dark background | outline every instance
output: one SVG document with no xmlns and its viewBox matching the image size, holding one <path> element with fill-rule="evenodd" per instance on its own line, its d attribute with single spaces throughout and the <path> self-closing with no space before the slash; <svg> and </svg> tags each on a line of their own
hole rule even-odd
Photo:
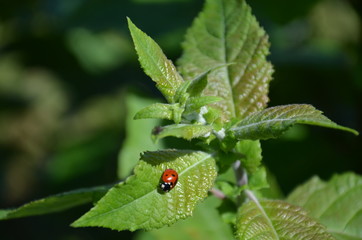
<svg viewBox="0 0 362 240">
<path fill-rule="evenodd" d="M 158 42 L 168 57 L 175 61 L 180 55 L 183 35 L 203 5 L 202 0 L 125 0 L 121 1 L 79 0 L 23 0 L 23 1 L 0 1 L 0 208 L 14 207 L 35 199 L 72 189 L 112 183 L 116 181 L 117 156 L 124 137 L 125 93 L 128 89 L 134 89 L 148 96 L 160 96 L 139 66 L 126 25 L 126 16 L 130 17 L 134 23 Z M 325 115 L 338 123 L 361 131 L 362 91 L 362 2 L 358 0 L 314 0 L 284 1 L 255 0 L 249 1 L 257 18 L 269 34 L 272 45 L 270 59 L 275 67 L 274 79 L 271 83 L 269 106 L 293 103 L 308 103 L 323 111 Z M 351 171 L 362 174 L 361 137 L 356 137 L 349 133 L 309 126 L 299 126 L 290 131 L 279 140 L 262 141 L 264 161 L 277 179 L 285 195 L 314 174 L 326 180 L 336 173 Z M 91 206 L 84 206 L 56 214 L 0 222 L 1 239 L 130 239 L 134 234 L 98 228 L 75 229 L 68 226 Z"/>
</svg>

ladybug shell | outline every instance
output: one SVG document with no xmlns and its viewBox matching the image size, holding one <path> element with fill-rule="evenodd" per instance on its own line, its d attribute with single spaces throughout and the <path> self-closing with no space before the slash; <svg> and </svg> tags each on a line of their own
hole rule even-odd
<svg viewBox="0 0 362 240">
<path fill-rule="evenodd" d="M 178 179 L 178 175 L 176 171 L 172 169 L 166 169 L 163 174 L 161 178 L 160 188 L 164 191 L 167 192 L 174 188 L 177 183 Z"/>
</svg>

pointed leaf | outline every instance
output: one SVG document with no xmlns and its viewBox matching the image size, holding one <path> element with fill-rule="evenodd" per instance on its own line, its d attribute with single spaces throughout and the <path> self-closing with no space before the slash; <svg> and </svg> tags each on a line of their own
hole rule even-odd
<svg viewBox="0 0 362 240">
<path fill-rule="evenodd" d="M 191 140 L 191 139 L 205 136 L 210 134 L 212 130 L 212 126 L 208 125 L 203 125 L 181 124 L 175 124 L 173 125 L 169 125 L 162 127 L 156 127 L 153 132 L 153 137 L 155 141 L 165 137 L 172 136 L 180 138 L 183 138 L 187 140 Z"/>
<path fill-rule="evenodd" d="M 128 23 L 129 27 L 136 50 L 139 57 L 139 60 L 146 74 L 155 82 L 157 87 L 167 100 L 168 102 L 173 103 L 173 98 L 178 87 L 182 84 L 183 80 L 181 76 L 180 76 L 172 62 L 168 60 L 157 43 L 135 26 L 128 17 Z"/>
<path fill-rule="evenodd" d="M 210 69 L 194 79 L 185 81 L 180 85 L 176 92 L 174 99 L 175 102 L 180 103 L 181 106 L 183 106 L 187 100 L 191 97 L 200 97 L 201 93 L 207 85 L 207 76 L 211 71 L 221 67 L 223 66 L 217 66 L 212 69 Z M 217 96 L 218 99 L 222 100 L 222 98 L 218 97 Z M 216 99 L 216 96 L 207 96 L 210 97 L 215 97 Z"/>
<path fill-rule="evenodd" d="M 80 189 L 51 196 L 28 203 L 18 208 L 14 209 L 6 209 L 0 210 L 0 220 L 32 216 L 47 214 L 66 210 L 67 209 L 91 202 L 95 202 L 106 193 L 109 188 L 108 186 L 102 186 L 85 189 Z"/>
<path fill-rule="evenodd" d="M 294 104 L 292 105 L 286 105 L 268 108 L 259 112 L 253 114 L 240 121 L 236 126 L 230 129 L 230 132 L 238 139 L 249 139 L 253 140 L 274 138 L 278 137 L 294 124 L 306 124 L 332 128 L 351 132 L 358 135 L 358 132 L 352 129 L 338 125 L 323 115 L 321 111 L 315 109 L 313 106 L 304 104 Z"/>
<path fill-rule="evenodd" d="M 207 0 L 205 7 L 186 34 L 186 39 L 183 45 L 184 52 L 178 63 L 180 72 L 189 80 L 216 66 L 225 65 L 232 63 L 232 65 L 222 67 L 214 71 L 208 75 L 208 84 L 204 92 L 206 95 L 222 97 L 225 100 L 214 105 L 224 112 L 223 119 L 227 120 L 233 117 L 243 118 L 253 112 L 263 109 L 268 101 L 268 90 L 272 72 L 273 72 L 272 66 L 265 58 L 269 53 L 269 49 L 268 37 L 264 30 L 260 27 L 256 19 L 251 13 L 250 7 L 242 0 Z"/>
<path fill-rule="evenodd" d="M 198 151 L 190 151 L 164 150 L 166 151 L 147 152 L 143 154 L 139 163 L 134 170 L 135 175 L 129 177 L 126 181 L 115 186 L 97 203 L 97 205 L 71 225 L 76 227 L 93 226 L 105 227 L 117 230 L 155 229 L 171 224 L 181 219 L 191 216 L 197 203 L 206 197 L 208 190 L 212 187 L 216 174 L 215 162 L 212 155 Z M 175 169 L 178 173 L 178 181 L 176 185 L 171 191 L 166 193 L 159 189 L 160 179 L 164 170 L 169 168 Z"/>
<path fill-rule="evenodd" d="M 155 104 L 150 105 L 140 110 L 135 114 L 134 119 L 144 119 L 149 118 L 162 119 L 166 119 L 170 120 L 173 119 L 173 110 L 178 107 L 174 104 L 170 105 L 172 104 L 155 103 Z"/>
<path fill-rule="evenodd" d="M 347 173 L 340 175 L 335 175 L 329 182 L 325 182 L 316 177 L 314 177 L 306 183 L 296 189 L 288 196 L 287 201 L 300 206 L 307 210 L 310 216 L 316 218 L 327 227 L 329 232 L 337 239 L 357 239 L 362 240 L 362 234 L 362 177 L 351 173 Z"/>
<path fill-rule="evenodd" d="M 192 80 L 190 85 L 188 89 L 188 93 L 193 97 L 200 96 L 202 92 L 205 88 L 207 85 L 207 76 L 210 72 L 210 70 L 203 73 L 202 73 L 194 79 Z"/>
<path fill-rule="evenodd" d="M 258 204 L 252 201 L 245 204 L 240 208 L 238 212 L 236 226 L 237 228 L 236 233 L 237 239 L 246 240 L 252 239 L 275 240 L 283 239 L 284 240 L 333 240 L 334 238 L 326 231 L 325 227 L 308 216 L 306 211 L 299 207 L 294 206 L 282 201 L 263 201 Z"/>
<path fill-rule="evenodd" d="M 138 162 L 140 153 L 147 150 L 155 150 L 162 149 L 163 145 L 162 141 L 154 143 L 151 138 L 152 129 L 162 122 L 158 119 L 139 120 L 135 121 L 133 117 L 138 110 L 148 105 L 153 106 L 157 104 L 149 105 L 156 101 L 136 95 L 132 93 L 127 93 L 125 104 L 127 109 L 126 121 L 125 125 L 126 133 L 125 139 L 121 148 L 118 155 L 118 177 L 121 179 L 128 177 L 131 173 L 133 169 Z M 141 114 L 141 116 L 145 117 L 146 113 Z"/>
<path fill-rule="evenodd" d="M 189 96 L 189 93 L 188 95 L 187 91 L 191 84 L 192 83 L 191 80 L 187 80 L 182 83 L 176 91 L 174 98 L 174 101 L 178 103 L 180 103 L 180 105 L 184 105 Z"/>
<path fill-rule="evenodd" d="M 190 95 L 192 97 L 196 97 L 200 96 L 202 92 L 206 87 L 208 82 L 207 80 L 208 74 L 216 69 L 223 67 L 227 67 L 227 66 L 231 65 L 230 62 L 229 64 L 225 64 L 217 65 L 200 74 L 193 79 L 192 78 L 191 83 L 188 88 L 187 91 Z"/>
</svg>

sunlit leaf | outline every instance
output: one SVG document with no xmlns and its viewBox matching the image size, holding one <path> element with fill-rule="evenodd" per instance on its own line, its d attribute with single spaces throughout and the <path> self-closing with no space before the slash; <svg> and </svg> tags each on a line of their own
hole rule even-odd
<svg viewBox="0 0 362 240">
<path fill-rule="evenodd" d="M 178 62 L 180 71 L 186 79 L 192 79 L 208 70 L 221 65 L 225 65 L 213 71 L 208 75 L 208 84 L 203 94 L 222 97 L 225 100 L 214 104 L 215 106 L 222 110 L 224 121 L 233 117 L 242 118 L 256 111 L 263 109 L 268 101 L 268 90 L 269 84 L 273 70 L 271 64 L 265 59 L 269 53 L 269 49 L 268 37 L 264 30 L 260 27 L 255 17 L 252 15 L 250 7 L 242 0 L 207 0 L 203 10 L 194 22 L 192 26 L 188 31 L 186 35 L 186 39 L 183 45 L 184 49 L 183 55 Z"/>
<path fill-rule="evenodd" d="M 80 189 L 51 196 L 41 199 L 33 201 L 22 206 L 14 209 L 6 209 L 0 210 L 0 220 L 15 218 L 47 214 L 61 211 L 84 204 L 97 201 L 101 197 L 105 194 L 110 187 L 106 186 L 101 186 L 90 188 Z"/>
<path fill-rule="evenodd" d="M 170 136 L 178 137 L 179 138 L 183 138 L 187 140 L 191 140 L 191 139 L 205 136 L 210 134 L 212 130 L 212 126 L 208 125 L 203 125 L 183 124 L 176 124 L 172 125 L 168 125 L 163 127 L 156 127 L 153 132 L 153 136 L 156 141 L 162 138 Z"/>
<path fill-rule="evenodd" d="M 168 102 L 173 103 L 173 98 L 178 88 L 183 82 L 182 76 L 180 76 L 172 62 L 168 60 L 157 43 L 135 26 L 129 18 L 128 20 L 129 27 L 136 50 L 139 57 L 139 60 L 146 74 L 151 77 L 154 82 L 156 82 L 156 86 L 161 92 L 167 100 Z"/>
<path fill-rule="evenodd" d="M 174 110 L 177 106 L 169 104 L 158 103 L 154 103 L 154 104 L 148 106 L 140 110 L 135 114 L 134 119 L 144 119 L 148 118 L 165 119 L 171 120 L 173 117 L 173 112 Z"/>
<path fill-rule="evenodd" d="M 222 100 L 222 98 L 214 96 L 202 96 L 200 97 L 192 97 L 188 99 L 186 106 L 185 114 L 197 111 L 198 110 L 202 107 L 210 104 L 215 103 Z"/>
<path fill-rule="evenodd" d="M 184 221 L 180 221 L 170 227 L 166 227 L 148 232 L 140 232 L 140 234 L 137 238 L 137 240 L 147 239 L 147 236 L 153 237 L 149 239 L 158 239 L 163 240 L 170 239 L 170 236 L 172 236 L 172 240 L 212 240 L 229 239 L 233 239 L 233 233 L 231 227 L 222 220 L 216 208 L 218 206 L 221 204 L 221 200 L 214 197 L 210 196 L 203 202 L 197 207 L 192 217 L 187 219 Z"/>
<path fill-rule="evenodd" d="M 323 115 L 321 111 L 317 110 L 313 106 L 305 104 L 294 104 L 292 105 L 286 105 L 268 108 L 250 115 L 241 121 L 235 126 L 230 129 L 230 133 L 234 135 L 238 139 L 249 139 L 253 140 L 274 138 L 278 137 L 294 124 L 306 124 L 332 128 L 351 132 L 358 135 L 358 132 L 352 129 L 338 125 Z"/>
<path fill-rule="evenodd" d="M 342 240 L 346 239 L 351 240 L 362 240 L 362 234 L 362 177 L 352 173 L 347 173 L 340 175 L 335 175 L 329 182 L 325 182 L 316 177 L 314 177 L 306 183 L 297 188 L 288 196 L 287 201 L 300 206 L 307 210 L 309 215 L 317 219 L 328 228 L 328 231 L 338 239 Z"/>
<path fill-rule="evenodd" d="M 147 152 L 143 154 L 139 163 L 134 170 L 135 175 L 129 177 L 126 181 L 115 186 L 97 203 L 97 205 L 71 225 L 76 227 L 95 226 L 105 227 L 117 230 L 153 229 L 158 228 L 175 223 L 178 220 L 191 216 L 197 203 L 206 197 L 208 190 L 212 187 L 216 174 L 216 167 L 212 155 L 198 151 L 192 151 L 164 150 L 166 151 Z M 179 178 L 175 187 L 169 192 L 165 193 L 159 187 L 160 179 L 164 170 L 169 168 L 175 169 L 178 173 Z"/>
<path fill-rule="evenodd" d="M 236 224 L 236 233 L 237 239 L 246 240 L 262 239 L 265 240 L 277 240 L 281 239 L 286 240 L 333 240 L 334 238 L 329 234 L 324 226 L 308 216 L 306 211 L 301 208 L 282 201 L 270 201 L 263 201 L 257 204 L 253 201 L 249 202 L 241 207 L 238 212 Z"/>
</svg>

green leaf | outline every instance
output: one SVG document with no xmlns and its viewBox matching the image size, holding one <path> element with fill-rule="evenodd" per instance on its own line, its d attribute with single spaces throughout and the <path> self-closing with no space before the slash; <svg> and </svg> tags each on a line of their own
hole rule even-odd
<svg viewBox="0 0 362 240">
<path fill-rule="evenodd" d="M 183 82 L 182 76 L 180 76 L 172 62 L 166 57 L 157 43 L 135 26 L 129 18 L 127 18 L 128 24 L 137 53 L 142 67 L 147 75 L 155 82 L 156 82 L 156 86 L 164 96 L 168 102 L 172 103 L 174 102 L 173 98 L 178 88 Z"/>
<path fill-rule="evenodd" d="M 228 120 L 233 117 L 243 118 L 252 113 L 264 109 L 268 100 L 268 92 L 269 84 L 273 70 L 271 64 L 265 59 L 269 53 L 269 49 L 268 37 L 264 30 L 260 27 L 256 19 L 251 12 L 251 8 L 242 0 L 207 0 L 203 10 L 194 22 L 192 26 L 188 31 L 186 35 L 186 39 L 183 45 L 184 49 L 183 56 L 178 60 L 179 70 L 186 79 L 192 79 L 217 66 L 224 65 L 208 74 L 208 83 L 203 93 L 206 95 L 223 97 L 224 101 L 213 104 L 222 111 L 224 120 Z"/>
<path fill-rule="evenodd" d="M 175 223 L 178 220 L 191 216 L 197 203 L 202 200 L 207 196 L 208 190 L 212 187 L 216 174 L 215 162 L 212 155 L 199 151 L 192 151 L 164 150 L 166 151 L 147 152 L 143 154 L 139 163 L 134 170 L 135 175 L 129 177 L 126 181 L 115 186 L 99 201 L 95 207 L 71 225 L 75 227 L 96 226 L 105 227 L 117 230 L 129 230 L 144 229 L 148 230 L 158 228 Z M 178 173 L 179 177 L 176 185 L 171 191 L 166 193 L 159 189 L 159 184 L 163 171 L 169 168 L 175 169 Z"/>
<path fill-rule="evenodd" d="M 225 67 L 231 65 L 230 63 L 228 64 L 217 65 L 212 68 L 209 69 L 192 79 L 187 89 L 187 91 L 190 95 L 192 97 L 196 97 L 200 96 L 202 92 L 206 87 L 208 82 L 207 79 L 208 74 L 218 68 Z"/>
<path fill-rule="evenodd" d="M 288 196 L 287 201 L 294 204 L 301 206 L 309 212 L 309 215 L 317 219 L 328 228 L 328 231 L 338 239 L 362 239 L 362 177 L 352 173 L 346 173 L 341 175 L 335 175 L 329 182 L 325 182 L 316 177 L 314 177 L 306 183 L 297 188 Z"/>
<path fill-rule="evenodd" d="M 319 126 L 332 128 L 351 132 L 358 135 L 358 132 L 352 129 L 338 125 L 323 115 L 321 111 L 315 109 L 313 106 L 305 104 L 294 104 L 292 105 L 287 105 L 272 107 L 253 114 L 240 121 L 237 125 L 232 128 L 228 131 L 238 139 L 249 139 L 253 140 L 274 138 L 278 137 L 294 124 L 306 124 Z"/>
<path fill-rule="evenodd" d="M 180 221 L 170 227 L 166 227 L 148 232 L 141 232 L 136 239 L 139 240 L 145 239 L 149 239 L 153 237 L 152 239 L 170 239 L 170 235 L 172 240 L 212 240 L 229 239 L 233 239 L 233 234 L 232 230 L 229 225 L 223 222 L 216 208 L 218 206 L 221 204 L 221 200 L 214 197 L 210 196 L 203 202 L 198 206 L 194 213 L 192 218 L 189 218 L 184 221 Z M 145 238 L 148 236 L 149 238 Z"/>
<path fill-rule="evenodd" d="M 192 82 L 189 80 L 187 80 L 182 83 L 176 91 L 174 98 L 174 101 L 181 104 L 181 106 L 183 106 L 189 97 L 189 93 L 188 95 L 187 91 L 190 86 Z"/>
<path fill-rule="evenodd" d="M 207 85 L 207 76 L 210 72 L 210 70 L 208 70 L 196 77 L 195 79 L 191 80 L 191 83 L 187 91 L 191 95 L 189 96 L 195 97 L 200 96 L 202 92 L 205 88 Z"/>
<path fill-rule="evenodd" d="M 165 119 L 172 120 L 173 118 L 173 113 L 175 108 L 177 108 L 177 104 L 167 104 L 159 103 L 155 103 L 153 104 L 148 106 L 140 110 L 135 114 L 134 118 L 135 120 L 140 119 L 154 118 L 155 119 Z"/>
<path fill-rule="evenodd" d="M 301 208 L 282 201 L 275 201 L 269 200 L 267 201 L 261 201 L 259 205 L 253 201 L 244 204 L 239 210 L 237 215 L 236 228 L 237 228 L 236 233 L 237 239 L 248 240 L 250 239 L 277 240 L 281 239 L 286 240 L 333 240 L 334 238 L 326 231 L 325 227 L 308 216 L 306 211 Z"/>
<path fill-rule="evenodd" d="M 157 141 L 162 138 L 170 136 L 181 138 L 183 138 L 187 140 L 190 140 L 194 138 L 203 137 L 209 135 L 212 131 L 212 126 L 208 125 L 203 125 L 183 124 L 176 124 L 172 125 L 168 125 L 163 127 L 156 127 L 153 132 L 153 137 L 155 141 Z"/>
<path fill-rule="evenodd" d="M 285 196 L 282 191 L 274 174 L 269 171 L 269 169 L 266 169 L 267 178 L 267 182 L 269 186 L 269 188 L 265 188 L 261 189 L 258 191 L 260 195 L 264 198 L 269 199 L 284 199 L 285 197 Z"/>
<path fill-rule="evenodd" d="M 117 172 L 120 179 L 124 179 L 125 177 L 129 176 L 132 170 L 137 163 L 139 159 L 140 153 L 147 150 L 153 150 L 162 149 L 163 145 L 162 141 L 154 143 L 151 138 L 152 129 L 157 125 L 161 124 L 161 121 L 157 119 L 139 120 L 135 121 L 133 117 L 138 110 L 155 102 L 155 100 L 148 99 L 137 95 L 132 93 L 127 93 L 126 100 L 127 115 L 126 116 L 126 136 L 118 155 L 118 168 Z"/>
<path fill-rule="evenodd" d="M 222 98 L 214 96 L 202 96 L 200 97 L 190 97 L 187 102 L 186 107 L 186 109 L 184 113 L 185 114 L 191 113 L 197 111 L 202 107 L 210 104 L 215 103 L 222 100 Z"/>
<path fill-rule="evenodd" d="M 267 175 L 265 167 L 259 167 L 254 173 L 249 176 L 248 187 L 252 190 L 258 190 L 268 188 L 269 186 L 267 179 Z"/>
<path fill-rule="evenodd" d="M 0 220 L 40 215 L 58 212 L 61 211 L 84 204 L 97 201 L 101 197 L 106 193 L 109 188 L 108 186 L 100 186 L 98 187 L 80 189 L 59 194 L 51 196 L 41 199 L 33 201 L 15 209 L 6 209 L 0 210 Z"/>
<path fill-rule="evenodd" d="M 242 158 L 240 159 L 242 163 L 243 168 L 245 168 L 248 174 L 252 174 L 253 173 L 257 170 L 261 163 L 262 159 L 262 151 L 260 143 L 260 141 L 244 140 L 242 140 L 237 143 L 235 147 L 235 150 L 241 154 L 242 154 Z"/>
</svg>

